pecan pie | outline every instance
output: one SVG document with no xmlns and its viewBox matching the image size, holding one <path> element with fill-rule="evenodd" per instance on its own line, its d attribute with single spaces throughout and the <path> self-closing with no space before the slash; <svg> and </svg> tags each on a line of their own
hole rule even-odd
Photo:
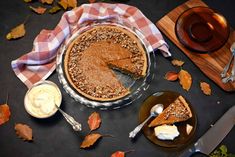
<svg viewBox="0 0 235 157">
<path fill-rule="evenodd" d="M 192 117 L 192 113 L 190 108 L 188 104 L 185 99 L 181 96 L 178 97 L 178 98 L 165 109 L 164 109 L 162 113 L 157 116 L 149 125 L 149 127 L 154 127 L 159 125 L 168 124 L 173 124 L 177 122 L 182 122 L 187 120 Z"/>
<path fill-rule="evenodd" d="M 116 100 L 125 96 L 129 94 L 130 90 L 123 85 L 119 80 L 112 69 L 116 69 L 122 72 L 130 75 L 137 79 L 145 76 L 147 69 L 147 58 L 145 50 L 142 44 L 138 38 L 132 33 L 124 28 L 118 26 L 102 25 L 97 25 L 81 34 L 71 43 L 65 53 L 64 62 L 64 68 L 66 77 L 71 85 L 77 92 L 90 99 L 100 101 L 107 101 Z"/>
</svg>

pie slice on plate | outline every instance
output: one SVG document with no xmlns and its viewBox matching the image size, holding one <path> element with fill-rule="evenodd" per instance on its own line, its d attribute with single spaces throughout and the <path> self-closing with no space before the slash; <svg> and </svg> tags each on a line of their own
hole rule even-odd
<svg viewBox="0 0 235 157">
<path fill-rule="evenodd" d="M 165 124 L 173 124 L 178 122 L 182 122 L 187 120 L 192 117 L 192 113 L 190 108 L 188 104 L 185 99 L 181 96 L 179 96 L 179 97 L 165 109 L 164 109 L 162 113 L 157 116 L 148 126 L 151 127 L 153 127 Z"/>
</svg>

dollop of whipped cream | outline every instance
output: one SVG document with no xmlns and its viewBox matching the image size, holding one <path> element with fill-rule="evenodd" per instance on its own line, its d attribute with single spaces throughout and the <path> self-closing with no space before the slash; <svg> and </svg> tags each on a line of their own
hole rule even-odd
<svg viewBox="0 0 235 157">
<path fill-rule="evenodd" d="M 34 87 L 27 92 L 25 99 L 25 104 L 26 110 L 34 116 L 41 118 L 47 117 L 54 114 L 57 110 L 57 109 L 55 106 L 55 105 L 60 106 L 61 101 L 62 97 L 60 92 L 58 88 L 54 85 L 48 84 L 41 84 L 39 85 Z"/>
<path fill-rule="evenodd" d="M 158 126 L 154 128 L 155 134 L 156 137 L 161 140 L 174 140 L 175 138 L 179 136 L 179 132 L 176 126 L 174 125 L 160 125 L 162 126 Z"/>
</svg>

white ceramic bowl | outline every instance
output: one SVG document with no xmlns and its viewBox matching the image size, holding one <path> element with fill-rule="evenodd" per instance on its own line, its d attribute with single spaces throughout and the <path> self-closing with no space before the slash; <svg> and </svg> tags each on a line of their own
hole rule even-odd
<svg viewBox="0 0 235 157">
<path fill-rule="evenodd" d="M 27 91 L 27 92 L 24 99 L 24 106 L 28 114 L 29 114 L 34 117 L 39 118 L 46 118 L 50 117 L 56 113 L 58 109 L 55 107 L 55 103 L 58 107 L 61 105 L 62 99 L 62 95 L 60 91 L 60 90 L 56 84 L 50 81 L 41 81 L 36 83 Z"/>
</svg>

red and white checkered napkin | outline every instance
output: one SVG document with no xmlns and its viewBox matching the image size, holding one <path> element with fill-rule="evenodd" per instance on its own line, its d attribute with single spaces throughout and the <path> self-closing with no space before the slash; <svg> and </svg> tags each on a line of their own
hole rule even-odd
<svg viewBox="0 0 235 157">
<path fill-rule="evenodd" d="M 13 61 L 12 61 L 11 65 L 14 71 L 17 76 L 28 88 L 38 81 L 47 79 L 50 75 L 56 68 L 56 58 L 58 49 L 63 42 L 67 39 L 80 27 L 83 22 L 88 20 L 103 19 L 114 17 L 121 19 L 131 25 L 135 27 L 140 29 L 142 33 L 154 49 L 160 49 L 163 53 L 164 56 L 171 56 L 170 52 L 168 51 L 168 47 L 161 34 L 155 25 L 149 20 L 145 17 L 141 11 L 136 8 L 132 6 L 121 4 L 95 3 L 90 4 L 84 4 L 77 8 L 70 11 L 65 12 L 62 17 L 59 23 L 54 30 L 42 30 L 39 35 L 35 38 L 32 51 L 28 53 Z"/>
</svg>

